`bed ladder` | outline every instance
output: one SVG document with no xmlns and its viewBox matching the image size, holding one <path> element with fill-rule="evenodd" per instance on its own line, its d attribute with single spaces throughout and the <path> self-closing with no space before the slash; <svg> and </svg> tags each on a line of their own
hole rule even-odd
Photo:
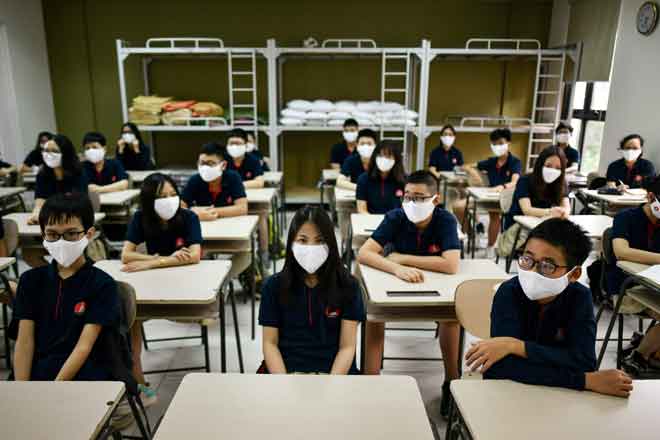
<svg viewBox="0 0 660 440">
<path fill-rule="evenodd" d="M 536 77 L 532 108 L 530 132 L 528 144 L 527 165 L 527 171 L 531 170 L 540 151 L 554 142 L 553 132 L 559 121 L 561 113 L 563 82 L 566 59 L 566 52 L 559 55 L 544 55 L 540 50 L 537 59 Z"/>
<path fill-rule="evenodd" d="M 404 110 L 409 110 L 409 92 L 410 78 L 411 54 L 407 52 L 391 52 L 384 50 L 382 54 L 381 99 L 381 103 L 390 102 L 396 102 L 402 104 Z M 398 142 L 401 142 L 404 164 L 408 161 L 407 140 L 407 135 L 410 127 L 402 126 L 401 128 L 395 127 L 386 127 L 381 123 L 380 130 L 380 139 Z"/>
<path fill-rule="evenodd" d="M 242 49 L 239 51 L 228 50 L 229 101 L 229 107 L 231 122 L 232 126 L 240 126 L 249 130 L 253 130 L 256 136 L 258 121 L 256 73 L 256 50 L 250 49 Z M 249 115 L 252 115 L 252 122 L 235 123 L 235 111 L 238 109 L 247 109 Z"/>
</svg>

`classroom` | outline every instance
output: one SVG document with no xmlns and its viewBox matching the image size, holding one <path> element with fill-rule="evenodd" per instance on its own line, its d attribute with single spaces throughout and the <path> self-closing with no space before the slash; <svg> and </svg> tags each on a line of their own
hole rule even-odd
<svg viewBox="0 0 660 440">
<path fill-rule="evenodd" d="M 516 440 L 520 439 L 649 440 L 660 437 L 654 422 L 660 403 L 660 172 L 660 133 L 657 122 L 660 0 L 534 0 L 292 1 L 0 0 L 0 439 L 305 439 Z"/>
</svg>

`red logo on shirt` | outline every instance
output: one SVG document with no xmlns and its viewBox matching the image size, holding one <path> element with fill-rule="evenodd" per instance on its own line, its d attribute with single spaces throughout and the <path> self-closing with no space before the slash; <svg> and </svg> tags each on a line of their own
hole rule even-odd
<svg viewBox="0 0 660 440">
<path fill-rule="evenodd" d="M 403 195 L 403 191 L 401 189 L 397 189 L 395 193 L 395 196 L 398 197 L 402 197 Z"/>
<path fill-rule="evenodd" d="M 334 319 L 338 318 L 341 314 L 341 309 L 337 307 L 335 307 L 327 306 L 325 310 L 325 314 L 327 318 L 332 318 Z"/>
<path fill-rule="evenodd" d="M 428 251 L 429 253 L 434 254 L 438 253 L 440 252 L 440 248 L 438 245 L 434 244 L 433 244 L 429 246 Z"/>
<path fill-rule="evenodd" d="M 641 175 L 637 175 L 636 177 L 635 175 L 635 181 L 639 182 L 640 181 L 642 180 L 642 176 Z"/>
<path fill-rule="evenodd" d="M 228 196 L 226 200 L 227 202 L 227 204 L 232 204 L 233 200 L 231 196 Z"/>
<path fill-rule="evenodd" d="M 112 176 L 111 180 L 113 181 L 111 182 L 116 182 L 117 178 L 117 176 Z"/>
<path fill-rule="evenodd" d="M 82 315 L 84 314 L 86 309 L 86 305 L 84 301 L 80 301 L 82 302 L 78 302 L 74 307 L 74 314 L 78 316 Z"/>
<path fill-rule="evenodd" d="M 456 164 L 457 163 L 457 159 L 455 158 L 453 158 L 452 161 L 453 164 Z"/>
<path fill-rule="evenodd" d="M 180 248 L 184 246 L 185 244 L 184 238 L 180 237 L 176 239 L 175 244 L 176 248 Z"/>
<path fill-rule="evenodd" d="M 251 172 L 246 172 L 246 177 L 249 178 L 252 176 Z"/>
<path fill-rule="evenodd" d="M 510 176 L 511 174 L 511 172 L 507 170 L 506 175 L 506 176 Z"/>
<path fill-rule="evenodd" d="M 566 329 L 562 328 L 558 328 L 555 336 L 555 340 L 559 342 L 564 340 L 566 336 Z"/>
</svg>

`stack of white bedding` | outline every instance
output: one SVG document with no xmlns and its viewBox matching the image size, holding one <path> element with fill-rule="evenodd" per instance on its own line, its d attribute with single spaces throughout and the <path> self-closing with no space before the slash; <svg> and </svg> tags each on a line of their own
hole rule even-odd
<svg viewBox="0 0 660 440">
<path fill-rule="evenodd" d="M 356 119 L 361 126 L 394 126 L 399 127 L 416 125 L 418 116 L 417 112 L 405 109 L 401 104 L 393 102 L 367 101 L 356 102 L 345 100 L 338 101 L 334 103 L 328 100 L 320 99 L 313 101 L 298 99 L 288 102 L 285 109 L 281 113 L 280 124 L 288 126 L 329 126 L 338 127 L 342 126 L 345 120 L 351 118 Z"/>
</svg>

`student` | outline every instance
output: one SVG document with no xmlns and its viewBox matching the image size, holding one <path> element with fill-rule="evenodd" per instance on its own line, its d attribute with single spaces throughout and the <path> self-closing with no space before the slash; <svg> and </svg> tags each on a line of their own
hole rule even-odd
<svg viewBox="0 0 660 440">
<path fill-rule="evenodd" d="M 570 139 L 573 132 L 573 127 L 564 122 L 560 122 L 555 129 L 555 137 L 557 146 L 562 149 L 566 158 L 566 172 L 571 173 L 578 170 L 579 162 L 580 159 L 578 150 L 574 148 L 570 145 Z"/>
<path fill-rule="evenodd" d="M 236 171 L 240 176 L 246 189 L 255 188 L 264 188 L 263 170 L 258 158 L 251 154 L 247 154 L 247 147 L 248 137 L 246 132 L 243 129 L 237 128 L 230 131 L 227 138 L 226 147 L 226 151 L 227 169 Z"/>
<path fill-rule="evenodd" d="M 153 173 L 144 180 L 140 194 L 140 209 L 134 215 L 129 225 L 121 256 L 121 260 L 124 265 L 121 270 L 127 272 L 132 272 L 200 263 L 201 254 L 201 227 L 197 215 L 191 211 L 180 207 L 180 198 L 176 184 L 171 177 L 160 173 Z M 145 406 L 152 405 L 157 399 L 155 391 L 149 388 L 144 377 L 141 361 L 142 336 L 141 323 L 137 322 L 131 330 L 133 357 L 133 374 L 141 389 Z M 146 243 L 146 254 L 137 251 L 137 246 Z"/>
<path fill-rule="evenodd" d="M 461 152 L 455 145 L 456 132 L 453 126 L 448 124 L 441 129 L 441 144 L 432 151 L 429 161 L 429 169 L 438 179 L 440 171 L 454 171 L 455 167 L 460 167 L 464 165 L 463 157 Z"/>
<path fill-rule="evenodd" d="M 357 212 L 363 214 L 385 214 L 393 209 L 400 208 L 405 184 L 405 173 L 402 160 L 402 154 L 400 148 L 394 142 L 381 141 L 372 154 L 367 171 L 358 178 L 356 194 L 357 198 Z"/>
<path fill-rule="evenodd" d="M 509 151 L 509 145 L 511 141 L 511 130 L 506 129 L 496 129 L 490 133 L 491 149 L 494 153 L 493 157 L 481 161 L 476 164 L 467 165 L 463 168 L 475 179 L 480 180 L 481 178 L 479 171 L 486 171 L 489 181 L 489 186 L 495 190 L 500 191 L 504 189 L 515 188 L 522 171 L 521 161 Z M 489 218 L 488 241 L 488 248 L 492 249 L 499 233 L 501 220 L 499 211 L 489 211 Z M 455 204 L 455 211 L 457 216 L 462 223 L 465 213 L 465 202 Z"/>
<path fill-rule="evenodd" d="M 609 164 L 607 169 L 606 178 L 609 186 L 617 187 L 621 190 L 632 188 L 639 188 L 643 186 L 645 179 L 655 177 L 655 169 L 653 163 L 641 157 L 643 153 L 644 140 L 639 134 L 629 134 L 621 140 L 619 150 L 622 158 Z"/>
<path fill-rule="evenodd" d="M 349 118 L 344 121 L 343 128 L 343 141 L 333 145 L 331 152 L 330 165 L 332 169 L 340 170 L 345 160 L 354 154 L 357 144 L 359 125 L 355 119 Z"/>
<path fill-rule="evenodd" d="M 566 159 L 561 147 L 551 146 L 541 151 L 535 162 L 533 172 L 520 178 L 517 183 L 509 212 L 504 215 L 504 227 L 506 231 L 515 224 L 514 216 L 523 215 L 537 217 L 554 217 L 567 218 L 570 214 L 570 202 L 567 196 L 567 187 L 565 179 L 566 165 Z"/>
<path fill-rule="evenodd" d="M 122 164 L 125 170 L 138 171 L 153 169 L 153 164 L 151 158 L 151 149 L 143 140 L 140 132 L 135 124 L 128 122 L 122 125 L 121 136 L 117 143 L 117 148 L 116 157 Z"/>
<path fill-rule="evenodd" d="M 85 174 L 89 183 L 88 192 L 105 193 L 124 190 L 128 188 L 128 176 L 119 160 L 106 158 L 106 139 L 101 133 L 95 132 L 88 132 L 83 138 L 83 147 L 86 160 L 83 164 Z"/>
<path fill-rule="evenodd" d="M 247 136 L 248 140 L 246 145 L 246 149 L 247 153 L 257 158 L 259 161 L 263 171 L 266 172 L 270 171 L 270 161 L 268 157 L 264 157 L 257 144 L 255 135 L 251 132 L 247 132 Z"/>
<path fill-rule="evenodd" d="M 26 157 L 21 167 L 20 172 L 24 174 L 30 172 L 37 172 L 39 167 L 43 164 L 43 158 L 42 153 L 47 142 L 53 138 L 53 134 L 44 130 L 38 134 L 37 140 L 35 146 Z"/>
<path fill-rule="evenodd" d="M 183 191 L 182 198 L 183 206 L 189 208 L 196 213 L 201 221 L 209 221 L 224 217 L 231 217 L 247 215 L 248 205 L 244 187 L 239 174 L 232 170 L 227 170 L 221 147 L 215 143 L 208 143 L 203 146 L 198 159 L 198 172 L 189 179 Z"/>
<path fill-rule="evenodd" d="M 111 380 L 111 372 L 97 343 L 105 332 L 118 330 L 120 315 L 120 302 L 115 281 L 106 273 L 94 267 L 92 261 L 85 259 L 84 250 L 94 234 L 94 215 L 92 205 L 86 195 L 76 194 L 56 194 L 45 202 L 39 214 L 39 223 L 44 240 L 43 245 L 54 258 L 50 265 L 29 270 L 23 273 L 19 281 L 13 317 L 19 322 L 14 365 L 15 378 L 19 381 L 37 380 L 56 381 L 86 380 L 91 381 Z"/>
<path fill-rule="evenodd" d="M 341 263 L 332 221 L 321 208 L 308 206 L 297 211 L 290 225 L 284 266 L 282 271 L 269 278 L 263 287 L 258 321 L 263 328 L 263 349 L 264 361 L 258 373 L 284 374 L 291 373 L 350 374 L 358 373 L 355 362 L 358 323 L 365 320 L 365 311 L 361 290 L 357 281 Z"/>
<path fill-rule="evenodd" d="M 596 370 L 596 357 L 595 353 L 596 329 L 591 292 L 577 281 L 581 275 L 581 267 L 591 251 L 591 241 L 580 227 L 566 219 L 548 219 L 531 231 L 518 262 L 519 270 L 518 276 L 504 282 L 497 290 L 491 310 L 491 338 L 473 344 L 465 356 L 468 367 L 483 374 L 485 379 L 507 379 L 529 384 L 563 387 L 579 390 L 588 390 L 627 398 L 633 388 L 631 379 L 623 372 L 616 370 Z"/>
<path fill-rule="evenodd" d="M 358 134 L 357 155 L 351 155 L 345 160 L 341 168 L 341 172 L 337 180 L 336 186 L 342 188 L 355 191 L 357 187 L 357 182 L 359 177 L 368 170 L 369 162 L 378 142 L 377 134 L 372 129 L 362 129 Z"/>
<path fill-rule="evenodd" d="M 359 251 L 358 262 L 392 274 L 406 282 L 417 283 L 424 281 L 423 270 L 453 274 L 458 271 L 460 252 L 456 220 L 454 216 L 439 206 L 439 196 L 437 192 L 437 180 L 429 171 L 417 171 L 408 176 L 406 183 L 402 209 L 396 209 L 387 213 L 384 220 Z M 459 324 L 453 323 L 440 323 L 440 342 L 445 368 L 445 378 L 441 411 L 444 416 L 449 413 L 449 384 L 451 380 L 458 379 L 458 354 Z M 384 323 L 366 322 L 366 365 L 365 374 L 379 374 L 384 344 Z M 385 249 L 392 250 L 389 254 L 385 254 Z"/>
</svg>

